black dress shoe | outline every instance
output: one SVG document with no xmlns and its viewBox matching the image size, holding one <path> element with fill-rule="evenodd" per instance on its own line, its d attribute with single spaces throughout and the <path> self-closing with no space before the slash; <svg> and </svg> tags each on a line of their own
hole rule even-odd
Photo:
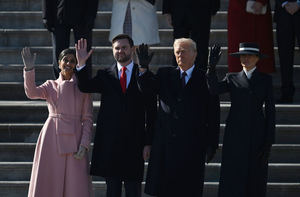
<svg viewBox="0 0 300 197">
<path fill-rule="evenodd" d="M 275 102 L 278 104 L 289 104 L 293 103 L 293 98 L 291 97 L 282 97 Z"/>
</svg>

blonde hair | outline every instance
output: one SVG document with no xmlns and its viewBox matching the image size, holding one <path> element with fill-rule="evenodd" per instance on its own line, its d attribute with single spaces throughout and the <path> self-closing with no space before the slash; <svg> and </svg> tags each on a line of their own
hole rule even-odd
<svg viewBox="0 0 300 197">
<path fill-rule="evenodd" d="M 197 51 L 196 43 L 191 39 L 189 38 L 178 38 L 177 40 L 176 38 L 173 44 L 174 49 L 175 47 L 175 46 L 181 43 L 188 43 L 190 46 L 192 50 Z"/>
</svg>

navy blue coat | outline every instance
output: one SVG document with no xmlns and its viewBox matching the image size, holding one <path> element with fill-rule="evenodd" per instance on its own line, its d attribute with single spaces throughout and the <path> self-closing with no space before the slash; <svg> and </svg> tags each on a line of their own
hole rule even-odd
<svg viewBox="0 0 300 197">
<path fill-rule="evenodd" d="M 152 195 L 177 197 L 188 196 L 200 197 L 202 194 L 204 175 L 206 148 L 210 147 L 215 150 L 218 146 L 219 130 L 219 114 L 220 110 L 218 97 L 210 95 L 208 89 L 204 72 L 199 69 L 199 67 L 195 67 L 192 73 L 192 76 L 184 88 L 181 87 L 180 70 L 174 67 L 169 67 L 165 68 L 160 68 L 150 83 L 154 88 L 154 92 L 159 96 L 159 107 L 155 127 L 155 131 L 149 165 L 147 175 L 145 193 Z"/>
<path fill-rule="evenodd" d="M 216 75 L 212 73 L 208 75 L 208 80 L 209 88 L 212 94 L 220 94 L 229 92 L 231 101 L 231 107 L 227 118 L 222 151 L 222 161 L 219 190 L 219 197 L 239 197 L 243 196 L 256 197 L 264 197 L 266 192 L 268 158 L 260 158 L 259 155 L 262 151 L 265 144 L 274 144 L 275 124 L 275 106 L 273 96 L 272 76 L 260 72 L 256 69 L 249 80 L 243 71 L 236 73 L 229 73 L 222 82 L 218 82 Z"/>
</svg>

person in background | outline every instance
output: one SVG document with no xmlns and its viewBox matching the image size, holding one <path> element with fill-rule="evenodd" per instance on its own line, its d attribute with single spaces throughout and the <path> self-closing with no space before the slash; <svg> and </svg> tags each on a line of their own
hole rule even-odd
<svg viewBox="0 0 300 197">
<path fill-rule="evenodd" d="M 94 26 L 94 21 L 97 13 L 98 5 L 98 0 L 42 0 L 42 13 L 43 23 L 45 27 L 51 34 L 52 39 L 53 55 L 53 69 L 55 78 L 59 78 L 60 69 L 58 63 L 58 57 L 61 51 L 69 47 L 70 43 L 70 32 L 72 28 L 74 35 L 75 42 L 81 38 L 87 39 L 88 49 L 90 49 L 92 45 L 92 30 Z M 87 63 L 90 75 L 92 75 L 91 56 Z"/>
<path fill-rule="evenodd" d="M 272 18 L 270 4 L 269 0 L 229 0 L 228 12 L 228 68 L 229 72 L 240 72 L 242 69 L 239 59 L 229 55 L 230 54 L 239 50 L 239 43 L 245 42 L 249 42 L 256 43 L 260 46 L 260 51 L 268 56 L 268 57 L 260 60 L 257 64 L 257 68 L 260 72 L 267 73 L 271 73 L 275 72 L 273 37 Z M 262 10 L 266 9 L 265 14 Z"/>
<path fill-rule="evenodd" d="M 141 79 L 141 83 L 145 91 L 159 96 L 159 107 L 157 117 L 155 124 L 155 131 L 148 168 L 146 181 L 145 192 L 150 195 L 161 197 L 181 197 L 185 196 L 194 197 L 201 197 L 203 191 L 205 162 L 209 163 L 214 156 L 218 147 L 219 137 L 220 115 L 220 108 L 218 96 L 213 96 L 209 93 L 206 81 L 205 74 L 195 62 L 197 54 L 196 43 L 191 39 L 182 38 L 174 40 L 174 52 L 178 64 L 177 68 L 173 66 L 160 68 L 157 73 L 151 77 Z M 151 59 L 151 55 L 142 55 L 147 53 L 148 47 L 140 47 L 138 55 L 140 59 Z"/>
<path fill-rule="evenodd" d="M 276 23 L 276 33 L 277 37 L 278 49 L 280 63 L 281 85 L 281 96 L 278 102 L 281 103 L 292 103 L 295 91 L 293 76 L 294 56 L 295 39 L 296 37 L 299 45 L 300 41 L 300 1 L 292 0 L 276 0 L 276 6 L 274 19 Z"/>
<path fill-rule="evenodd" d="M 148 78 L 148 72 L 140 72 L 141 66 L 133 63 L 132 58 L 135 49 L 133 40 L 127 34 L 121 34 L 112 39 L 112 43 L 113 55 L 116 61 L 111 67 L 99 70 L 93 78 L 89 78 L 86 67 L 86 61 L 92 52 L 87 52 L 87 44 L 85 39 L 79 40 L 76 46 L 78 64 L 76 73 L 79 81 L 78 86 L 81 91 L 89 93 L 101 93 L 101 104 L 98 114 L 95 138 L 91 164 L 91 175 L 104 177 L 107 185 L 106 197 L 121 197 L 122 191 L 122 183 L 124 182 L 126 197 L 141 197 L 141 182 L 143 181 L 144 167 L 144 161 L 147 161 L 150 155 L 154 120 L 156 113 L 156 103 L 154 97 L 150 97 L 143 91 L 143 87 L 138 82 L 140 78 Z"/>
<path fill-rule="evenodd" d="M 60 54 L 58 60 L 59 67 L 61 71 L 58 80 L 48 80 L 40 86 L 35 86 L 35 71 L 34 67 L 36 54 L 32 55 L 29 48 L 25 47 L 22 51 L 22 56 L 24 64 L 24 87 L 27 97 L 31 99 L 41 99 L 46 100 L 48 108 L 49 115 L 39 135 L 34 155 L 32 170 L 28 193 L 28 197 L 87 197 L 92 196 L 92 186 L 91 179 L 88 173 L 89 166 L 88 151 L 90 147 L 91 134 L 93 125 L 92 116 L 92 104 L 91 95 L 80 92 L 77 86 L 77 80 L 73 70 L 77 63 L 74 50 L 68 49 L 63 50 Z"/>
<path fill-rule="evenodd" d="M 160 42 L 158 28 L 158 24 L 156 11 L 155 0 L 113 0 L 112 16 L 111 21 L 111 29 L 109 39 L 111 42 L 113 38 L 119 34 L 126 34 L 130 36 L 133 40 L 136 46 L 141 45 L 142 43 L 150 45 L 157 44 Z"/>
<path fill-rule="evenodd" d="M 211 21 L 211 17 L 216 14 L 220 7 L 220 0 L 203 0 L 199 1 L 193 0 L 184 0 L 186 1 L 178 0 L 163 0 L 163 6 L 162 11 L 169 25 L 173 27 L 173 39 L 182 38 L 190 38 L 196 43 L 197 47 L 197 56 L 195 62 L 195 64 L 201 68 L 202 70 L 206 70 L 207 64 L 208 50 L 209 40 Z M 177 67 L 177 63 L 174 58 L 173 65 Z"/>
<path fill-rule="evenodd" d="M 258 71 L 256 66 L 258 62 L 267 56 L 262 54 L 257 44 L 253 43 L 240 43 L 239 52 L 229 54 L 240 60 L 243 70 L 238 73 L 228 73 L 222 81 L 218 81 L 215 69 L 217 63 L 221 55 L 219 46 L 211 49 L 209 65 L 208 64 L 207 80 L 211 94 L 217 95 L 229 92 L 230 96 L 231 106 L 227 117 L 222 150 L 222 158 L 218 197 L 265 197 L 266 193 L 268 168 L 268 160 L 272 144 L 275 142 L 275 106 L 273 96 L 272 76 Z"/>
</svg>

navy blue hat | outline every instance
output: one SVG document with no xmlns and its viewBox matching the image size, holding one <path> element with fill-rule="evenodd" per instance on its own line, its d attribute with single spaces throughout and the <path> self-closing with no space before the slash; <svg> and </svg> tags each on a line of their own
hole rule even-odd
<svg viewBox="0 0 300 197">
<path fill-rule="evenodd" d="M 255 43 L 240 43 L 239 46 L 239 52 L 232 53 L 229 55 L 236 57 L 240 57 L 240 55 L 256 55 L 260 58 L 266 58 L 267 56 L 261 53 L 260 54 L 260 50 L 257 44 Z"/>
</svg>

